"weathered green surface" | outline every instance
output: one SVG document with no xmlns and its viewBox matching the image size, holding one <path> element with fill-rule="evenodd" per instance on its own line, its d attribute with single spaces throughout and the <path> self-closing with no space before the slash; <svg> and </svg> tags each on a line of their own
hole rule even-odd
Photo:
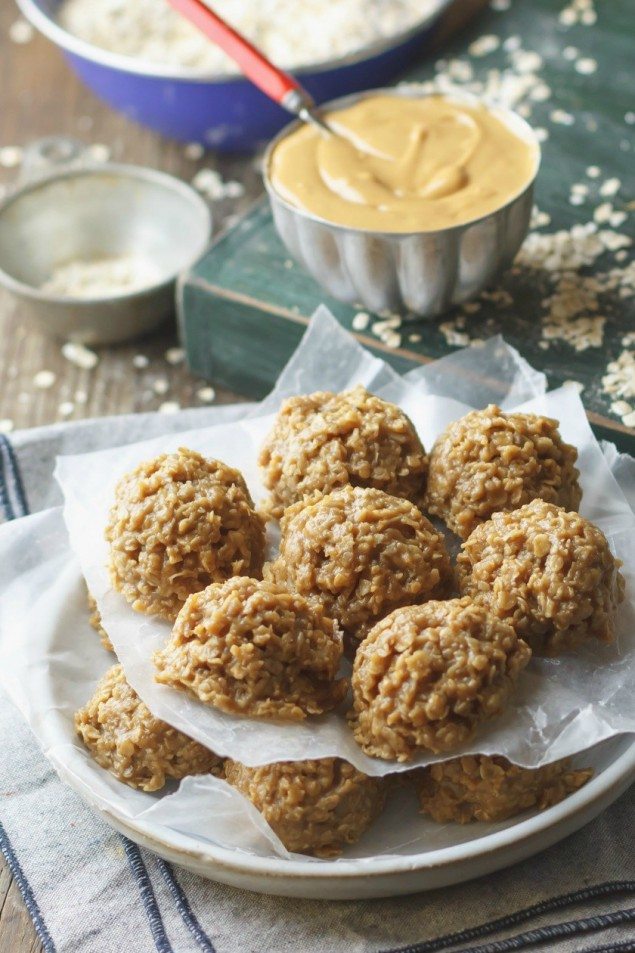
<svg viewBox="0 0 635 953">
<path fill-rule="evenodd" d="M 624 116 L 635 108 L 632 70 L 635 10 L 632 0 L 614 0 L 596 4 L 598 19 L 595 26 L 562 26 L 557 15 L 564 4 L 555 0 L 515 0 L 509 13 L 487 12 L 444 53 L 444 57 L 465 57 L 469 42 L 484 34 L 519 37 L 524 50 L 539 52 L 544 62 L 539 74 L 552 91 L 548 101 L 531 103 L 530 123 L 548 130 L 549 138 L 543 145 L 543 163 L 536 190 L 537 206 L 551 216 L 551 224 L 539 230 L 544 233 L 592 221 L 594 208 L 608 200 L 620 211 L 633 199 L 633 129 Z M 327 298 L 314 281 L 297 266 L 289 267 L 288 256 L 277 237 L 265 202 L 220 241 L 184 285 L 183 296 L 188 356 L 195 370 L 242 391 L 258 396 L 266 392 L 303 332 L 303 322 L 323 300 L 349 329 L 356 310 Z M 607 317 L 602 346 L 576 351 L 565 341 L 551 341 L 545 349 L 543 327 L 546 315 L 544 300 L 554 289 L 554 277 L 548 271 L 522 268 L 505 274 L 498 287 L 509 293 L 511 304 L 483 301 L 480 312 L 466 316 L 469 338 L 484 338 L 500 331 L 535 366 L 545 369 L 552 385 L 571 379 L 584 384 L 583 399 L 588 410 L 618 427 L 612 435 L 623 447 L 630 443 L 627 433 L 619 437 L 619 418 L 610 411 L 613 398 L 603 391 L 601 381 L 607 366 L 624 348 L 623 337 L 635 328 L 634 298 L 621 298 L 616 290 L 599 295 L 599 313 Z M 417 360 L 438 357 L 452 350 L 438 324 L 456 318 L 458 311 L 434 322 L 419 321 L 402 325 L 402 352 L 384 354 L 402 370 L 407 364 L 408 353 Z M 488 70 L 506 68 L 510 54 L 501 48 L 483 58 L 470 58 L 476 79 L 485 79 Z M 582 76 L 561 53 L 569 45 L 598 62 L 597 72 Z M 581 269 L 577 278 L 627 265 L 606 252 L 592 267 Z M 569 203 L 570 187 L 575 182 L 587 184 L 591 193 L 580 207 Z M 618 195 L 602 199 L 597 190 L 609 176 L 622 180 Z M 434 76 L 434 64 L 428 63 L 409 73 L 408 79 L 425 80 Z M 554 122 L 549 116 L 557 108 L 575 117 L 572 126 Z M 615 230 L 632 236 L 632 215 Z M 593 164 L 601 168 L 600 178 L 588 179 L 585 170 Z M 407 340 L 411 333 L 422 335 L 420 344 Z"/>
</svg>

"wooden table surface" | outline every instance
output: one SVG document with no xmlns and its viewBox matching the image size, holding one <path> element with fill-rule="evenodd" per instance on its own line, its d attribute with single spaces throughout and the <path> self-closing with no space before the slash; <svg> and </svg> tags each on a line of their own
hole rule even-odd
<svg viewBox="0 0 635 953">
<path fill-rule="evenodd" d="M 175 328 L 169 325 L 159 333 L 131 344 L 98 350 L 99 363 L 91 370 L 81 369 L 63 358 L 59 343 L 23 325 L 19 306 L 0 288 L 0 429 L 10 430 L 87 417 L 158 409 L 167 401 L 185 407 L 202 405 L 201 382 L 191 377 L 182 363 L 170 363 L 164 358 L 167 350 L 177 345 Z M 73 75 L 56 49 L 38 35 L 23 45 L 10 40 L 9 29 L 19 18 L 13 3 L 1 3 L 0 8 L 0 146 L 22 146 L 47 135 L 67 135 L 91 144 L 107 145 L 113 159 L 154 167 L 190 180 L 201 167 L 215 167 L 225 178 L 238 179 L 246 186 L 241 199 L 214 204 L 215 227 L 222 226 L 223 219 L 248 207 L 260 190 L 259 174 L 252 159 L 209 155 L 198 161 L 187 158 L 183 145 L 163 139 L 135 125 L 100 103 Z M 42 949 L 15 883 L 0 857 L 0 953 L 37 953 Z M 487 0 L 458 0 L 439 34 L 439 41 L 486 4 Z M 0 166 L 0 191 L 13 186 L 19 170 Z M 35 379 L 40 371 L 49 371 L 50 387 L 38 387 Z M 240 399 L 229 391 L 217 391 L 216 402 Z M 135 368 L 132 359 L 139 354 L 149 359 L 146 368 Z"/>
</svg>

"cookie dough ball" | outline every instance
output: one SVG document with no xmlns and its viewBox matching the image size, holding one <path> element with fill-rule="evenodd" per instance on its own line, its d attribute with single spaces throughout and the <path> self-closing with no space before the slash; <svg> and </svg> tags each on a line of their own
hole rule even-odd
<svg viewBox="0 0 635 953">
<path fill-rule="evenodd" d="M 613 641 L 616 608 L 624 595 L 624 582 L 606 539 L 599 529 L 581 516 L 539 499 L 510 513 L 498 513 L 475 530 L 463 545 L 458 560 L 462 591 L 484 606 L 498 618 L 511 624 L 519 635 L 530 644 L 534 652 L 547 655 L 556 655 L 588 640 Z"/>
<path fill-rule="evenodd" d="M 422 751 L 442 752 L 452 751 L 471 740 L 479 724 L 501 713 L 505 707 L 519 674 L 531 658 L 530 650 L 509 625 L 497 619 L 481 607 L 464 598 L 398 609 L 374 627 L 357 651 L 353 671 L 354 709 L 349 715 L 355 738 L 366 753 L 372 756 L 406 762 Z"/>
<path fill-rule="evenodd" d="M 154 658 L 158 682 L 183 690 L 203 702 L 230 713 L 266 718 L 297 720 L 330 710 L 341 702 L 347 691 L 346 679 L 335 679 L 342 656 L 342 637 L 336 624 L 319 605 L 310 605 L 303 597 L 289 593 L 273 583 L 243 577 L 210 586 L 202 592 L 190 596 L 178 617 L 169 642 Z"/>
<path fill-rule="evenodd" d="M 147 707 L 127 682 L 122 667 L 117 664 L 107 671 L 98 684 L 95 693 L 85 707 L 76 712 L 74 720 L 76 730 L 97 763 L 123 782 L 134 788 L 149 792 L 161 789 L 169 779 L 180 779 L 186 776 L 211 773 L 221 776 L 223 767 L 223 760 L 206 748 L 152 715 Z"/>
<path fill-rule="evenodd" d="M 593 774 L 593 770 L 572 770 L 569 758 L 535 769 L 527 769 L 513 764 L 505 758 L 499 756 L 471 755 L 432 765 L 419 772 L 416 780 L 422 813 L 427 814 L 440 823 L 466 823 L 474 821 L 496 822 L 505 820 L 531 808 L 543 810 L 556 804 L 585 784 Z"/>
<path fill-rule="evenodd" d="M 454 585 L 454 575 L 442 536 L 412 503 L 377 490 L 347 486 L 306 504 L 300 503 L 287 510 L 281 524 L 282 533 L 279 557 L 266 571 L 281 584 L 322 603 L 328 613 L 334 616 L 352 641 L 359 641 L 377 621 L 395 608 L 449 595 Z"/>
<path fill-rule="evenodd" d="M 100 614 L 95 599 L 89 591 L 87 598 L 89 613 L 89 623 L 99 635 L 103 647 L 106 651 L 113 652 L 115 651 L 108 635 L 103 627 Z"/>
<path fill-rule="evenodd" d="M 577 452 L 575 448 L 563 442 L 559 434 L 557 421 L 532 414 L 506 414 L 493 404 L 484 410 L 472 412 L 450 425 L 435 443 L 430 455 L 430 464 L 425 507 L 428 512 L 441 518 L 448 527 L 465 540 L 475 527 L 488 519 L 495 512 L 515 509 L 537 498 L 574 510 L 578 509 L 582 494 L 578 481 L 579 473 L 575 466 Z"/>
<path fill-rule="evenodd" d="M 317 491 L 326 493 L 345 485 L 371 487 L 417 502 L 422 501 L 427 471 L 427 457 L 411 421 L 398 407 L 370 394 L 361 385 L 343 393 L 319 392 L 305 396 L 292 397 L 284 402 L 261 452 L 259 461 L 264 470 L 264 483 L 271 491 L 271 511 L 278 518 L 285 508 Z"/>
<path fill-rule="evenodd" d="M 385 779 L 367 777 L 347 762 L 336 757 L 317 760 L 282 762 L 254 768 L 247 767 L 237 762 L 226 761 L 226 779 L 254 804 L 288 850 L 327 858 L 339 855 L 344 846 L 356 843 L 383 809 L 386 793 Z"/>
<path fill-rule="evenodd" d="M 264 559 L 265 538 L 263 522 L 256 513 L 243 477 L 238 471 L 218 461 L 207 459 L 193 451 L 182 448 L 141 464 L 119 482 L 106 531 L 106 538 L 110 544 L 110 573 L 114 588 L 122 593 L 135 610 L 173 621 L 190 594 L 237 575 L 260 576 Z"/>
</svg>

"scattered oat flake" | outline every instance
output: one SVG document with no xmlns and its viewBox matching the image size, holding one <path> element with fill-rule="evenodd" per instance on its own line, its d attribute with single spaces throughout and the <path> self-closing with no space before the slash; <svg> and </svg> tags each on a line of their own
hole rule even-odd
<svg viewBox="0 0 635 953">
<path fill-rule="evenodd" d="M 365 312 L 359 312 L 355 314 L 352 320 L 352 328 L 358 331 L 362 331 L 367 329 L 370 321 L 370 315 Z"/>
<path fill-rule="evenodd" d="M 56 374 L 49 370 L 41 370 L 34 375 L 33 380 L 34 386 L 39 389 L 48 389 L 52 387 L 56 380 Z"/>
<path fill-rule="evenodd" d="M 197 394 L 198 399 L 206 403 L 210 403 L 214 401 L 216 397 L 216 392 L 214 388 L 210 386 L 206 386 L 198 389 Z"/>
<path fill-rule="evenodd" d="M 570 205 L 578 206 L 584 204 L 586 198 L 581 194 L 577 193 L 573 193 L 569 198 Z"/>
<path fill-rule="evenodd" d="M 634 411 L 622 417 L 624 425 L 631 427 L 635 427 L 635 411 Z"/>
<path fill-rule="evenodd" d="M 549 138 L 549 134 L 547 129 L 543 127 L 534 128 L 534 134 L 538 142 L 544 142 Z"/>
<path fill-rule="evenodd" d="M 97 354 L 83 345 L 72 342 L 66 342 L 61 349 L 63 356 L 70 362 L 82 369 L 89 370 L 94 368 L 99 363 L 99 358 Z"/>
<path fill-rule="evenodd" d="M 583 383 L 577 380 L 570 379 L 563 381 L 562 386 L 565 388 L 575 390 L 579 395 L 584 389 Z"/>
<path fill-rule="evenodd" d="M 585 57 L 577 60 L 574 65 L 575 70 L 579 73 L 585 75 L 589 75 L 597 71 L 597 61 L 592 58 Z"/>
<path fill-rule="evenodd" d="M 88 400 L 88 395 L 86 391 L 82 390 L 77 390 L 74 395 L 75 403 L 82 405 L 86 404 Z"/>
<path fill-rule="evenodd" d="M 439 323 L 439 330 L 445 338 L 446 343 L 452 346 L 464 347 L 468 345 L 470 341 L 468 334 L 457 329 L 456 323 L 452 321 Z"/>
<path fill-rule="evenodd" d="M 5 146 L 0 148 L 0 165 L 6 168 L 13 168 L 18 166 L 22 162 L 23 154 L 22 148 L 18 146 Z"/>
<path fill-rule="evenodd" d="M 628 125 L 632 125 L 635 124 L 635 112 L 630 111 L 624 114 L 624 120 Z"/>
<path fill-rule="evenodd" d="M 88 156 L 95 162 L 100 163 L 104 163 L 108 162 L 112 154 L 110 147 L 101 143 L 96 143 L 89 145 L 86 151 Z"/>
<path fill-rule="evenodd" d="M 612 203 L 606 202 L 601 204 L 594 210 L 593 217 L 595 222 L 601 224 L 609 222 L 614 210 Z"/>
<path fill-rule="evenodd" d="M 177 412 L 181 409 L 179 403 L 175 401 L 166 401 L 161 404 L 158 409 L 160 413 L 167 414 L 172 414 Z"/>
<path fill-rule="evenodd" d="M 8 418 L 0 419 L 0 433 L 6 434 L 11 432 L 14 428 L 14 423 L 12 419 Z"/>
<path fill-rule="evenodd" d="M 597 166 L 593 165 L 586 168 L 586 175 L 590 178 L 595 179 L 599 177 L 601 173 L 601 169 Z"/>
<path fill-rule="evenodd" d="M 622 225 L 626 221 L 627 217 L 627 213 L 622 211 L 617 211 L 610 215 L 609 219 L 609 223 L 612 228 L 616 228 Z"/>
<path fill-rule="evenodd" d="M 551 216 L 547 213 L 541 210 L 537 206 L 533 206 L 531 214 L 530 227 L 532 229 L 540 228 L 549 225 L 551 221 Z"/>
<path fill-rule="evenodd" d="M 480 37 L 471 43 L 468 48 L 470 55 L 478 57 L 484 56 L 498 49 L 500 45 L 500 38 L 493 34 L 487 34 Z"/>
<path fill-rule="evenodd" d="M 133 356 L 132 361 L 133 366 L 137 369 L 144 369 L 148 367 L 150 362 L 148 357 L 142 354 L 138 354 Z"/>
<path fill-rule="evenodd" d="M 59 404 L 58 411 L 59 416 L 66 417 L 71 416 L 75 410 L 75 406 L 73 402 L 69 401 L 65 401 Z"/>
<path fill-rule="evenodd" d="M 204 147 L 199 143 L 188 143 L 183 150 L 185 158 L 192 161 L 198 161 L 203 158 L 205 151 Z"/>
<path fill-rule="evenodd" d="M 571 61 L 577 59 L 579 55 L 579 51 L 576 47 L 572 46 L 567 46 L 562 50 L 562 55 L 565 60 Z"/>
<path fill-rule="evenodd" d="M 534 51 L 527 51 L 520 48 L 518 50 L 512 51 L 511 58 L 514 69 L 521 74 L 531 74 L 535 73 L 542 68 L 543 60 L 540 54 Z"/>
<path fill-rule="evenodd" d="M 611 396 L 628 400 L 635 398 L 635 351 L 627 346 L 616 359 L 607 365 L 606 373 L 602 379 L 602 388 L 606 394 L 610 394 Z"/>
<path fill-rule="evenodd" d="M 510 9 L 511 5 L 511 0 L 490 0 L 490 5 L 491 9 L 497 12 L 504 12 Z"/>
<path fill-rule="evenodd" d="M 9 37 L 11 41 L 17 44 L 25 44 L 31 41 L 34 36 L 34 28 L 30 23 L 23 19 L 19 19 L 13 23 L 9 29 Z"/>
<path fill-rule="evenodd" d="M 177 365 L 183 362 L 185 358 L 185 351 L 179 347 L 174 347 L 167 349 L 164 356 L 167 363 L 171 365 Z"/>
<path fill-rule="evenodd" d="M 547 100 L 551 97 L 551 89 L 545 82 L 540 82 L 532 88 L 529 94 L 531 99 L 536 102 L 543 102 Z"/>
<path fill-rule="evenodd" d="M 573 183 L 571 186 L 572 193 L 576 193 L 584 195 L 588 195 L 589 191 L 589 187 L 584 183 Z"/>
<path fill-rule="evenodd" d="M 152 387 L 155 394 L 160 395 L 164 395 L 168 392 L 169 388 L 169 381 L 165 378 L 158 378 L 152 383 Z"/>
<path fill-rule="evenodd" d="M 506 39 L 503 43 L 503 47 L 507 52 L 512 52 L 520 48 L 521 42 L 520 37 L 516 35 L 512 35 Z"/>
<path fill-rule="evenodd" d="M 631 404 L 623 400 L 619 400 L 611 403 L 611 408 L 612 412 L 619 416 L 623 416 L 632 412 L 633 408 Z"/>
<path fill-rule="evenodd" d="M 421 341 L 422 339 L 422 335 L 417 333 L 413 333 L 408 336 L 408 340 L 413 343 L 417 343 Z"/>
<path fill-rule="evenodd" d="M 552 122 L 564 125 L 574 125 L 575 120 L 573 115 L 561 109 L 555 109 L 548 115 Z"/>
</svg>

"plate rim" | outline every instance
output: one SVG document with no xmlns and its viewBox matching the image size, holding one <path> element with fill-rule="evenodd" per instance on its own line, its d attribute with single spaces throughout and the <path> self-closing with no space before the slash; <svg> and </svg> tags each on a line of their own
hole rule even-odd
<svg viewBox="0 0 635 953">
<path fill-rule="evenodd" d="M 55 766 L 63 781 L 71 786 L 90 806 L 115 827 L 119 825 L 162 848 L 183 855 L 184 862 L 193 861 L 242 877 L 266 876 L 279 881 L 290 878 L 316 883 L 337 879 L 349 881 L 448 869 L 514 848 L 532 839 L 536 839 L 581 814 L 587 813 L 596 801 L 605 801 L 597 813 L 609 807 L 635 779 L 635 734 L 625 733 L 606 740 L 624 741 L 626 749 L 581 788 L 555 805 L 505 828 L 459 844 L 435 849 L 424 854 L 391 855 L 321 861 L 315 859 L 299 860 L 276 857 L 263 857 L 235 848 L 228 848 L 209 842 L 201 843 L 192 836 L 153 822 L 127 817 L 115 809 L 103 807 L 91 800 L 91 790 L 89 785 L 56 759 Z M 555 843 L 573 831 L 569 829 L 549 842 Z M 157 834 L 158 825 L 163 833 Z M 544 849 L 537 845 L 536 852 Z"/>
</svg>

